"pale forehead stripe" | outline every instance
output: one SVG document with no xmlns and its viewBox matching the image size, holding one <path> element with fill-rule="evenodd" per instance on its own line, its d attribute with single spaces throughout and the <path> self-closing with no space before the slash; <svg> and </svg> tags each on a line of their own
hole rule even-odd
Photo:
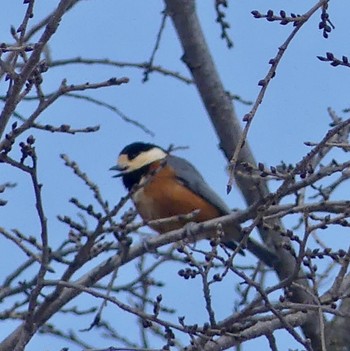
<svg viewBox="0 0 350 351">
<path fill-rule="evenodd" d="M 122 165 L 128 165 L 129 163 L 128 156 L 124 154 L 123 154 L 119 156 L 117 160 L 117 164 Z"/>
</svg>

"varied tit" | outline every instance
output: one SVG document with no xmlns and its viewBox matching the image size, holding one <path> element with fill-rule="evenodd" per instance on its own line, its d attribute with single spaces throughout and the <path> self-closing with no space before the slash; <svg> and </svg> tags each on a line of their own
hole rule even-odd
<svg viewBox="0 0 350 351">
<path fill-rule="evenodd" d="M 147 222 L 177 216 L 181 217 L 176 221 L 161 221 L 157 224 L 148 224 L 151 228 L 160 233 L 182 228 L 186 222 L 182 215 L 191 213 L 196 210 L 200 211 L 189 221 L 196 222 L 201 222 L 229 214 L 230 210 L 224 202 L 209 186 L 195 167 L 184 159 L 170 154 L 160 147 L 149 143 L 136 142 L 127 146 L 120 152 L 117 163 L 118 164 L 110 169 L 121 172 L 114 177 L 121 177 L 125 187 L 129 191 L 136 185 L 141 185 L 132 195 L 132 199 L 140 216 Z M 276 255 L 249 237 L 246 242 L 247 249 L 268 265 L 273 266 L 276 260 Z M 242 238 L 241 228 L 238 224 L 229 228 L 224 228 L 225 233 L 222 243 L 233 250 L 236 246 L 235 241 L 239 242 Z"/>
</svg>

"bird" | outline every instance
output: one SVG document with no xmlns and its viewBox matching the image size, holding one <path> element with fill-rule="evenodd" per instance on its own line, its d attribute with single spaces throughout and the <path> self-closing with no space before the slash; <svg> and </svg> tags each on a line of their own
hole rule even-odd
<svg viewBox="0 0 350 351">
<path fill-rule="evenodd" d="M 214 190 L 210 187 L 197 169 L 186 159 L 173 155 L 161 147 L 151 143 L 139 142 L 133 142 L 123 148 L 119 154 L 116 165 L 112 166 L 110 170 L 120 172 L 113 177 L 121 177 L 125 188 L 131 193 L 131 197 L 137 211 L 141 217 L 152 229 L 161 234 L 184 227 L 188 221 L 199 223 L 233 213 L 226 204 Z M 267 265 L 273 268 L 277 258 L 276 254 L 253 239 L 248 237 L 245 241 L 246 248 Z M 225 226 L 222 242 L 228 248 L 235 249 L 244 236 L 240 225 L 230 225 L 229 231 Z M 160 220 L 174 217 L 179 220 L 165 221 Z M 194 214 L 189 220 L 185 218 L 187 214 Z"/>
</svg>

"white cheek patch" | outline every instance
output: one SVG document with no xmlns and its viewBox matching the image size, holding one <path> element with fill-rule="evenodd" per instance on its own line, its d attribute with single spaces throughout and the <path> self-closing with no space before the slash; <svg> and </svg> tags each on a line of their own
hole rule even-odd
<svg viewBox="0 0 350 351">
<path fill-rule="evenodd" d="M 141 168 L 156 161 L 158 161 L 164 159 L 167 155 L 164 151 L 158 148 L 153 148 L 153 149 L 140 153 L 136 158 L 132 160 L 128 160 L 126 155 L 120 155 L 126 157 L 124 158 L 122 160 L 120 156 L 119 161 L 120 162 L 125 162 L 125 159 L 127 159 L 127 168 L 128 172 L 131 172 Z"/>
<path fill-rule="evenodd" d="M 121 155 L 120 155 L 117 160 L 117 165 L 122 168 L 128 169 L 130 166 L 130 161 L 128 159 L 127 155 L 123 155 L 125 154 Z"/>
</svg>

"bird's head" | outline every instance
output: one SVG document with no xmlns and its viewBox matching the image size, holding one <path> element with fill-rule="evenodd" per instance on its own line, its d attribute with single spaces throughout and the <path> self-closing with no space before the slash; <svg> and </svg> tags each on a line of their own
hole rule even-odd
<svg viewBox="0 0 350 351">
<path fill-rule="evenodd" d="M 134 172 L 156 161 L 160 161 L 166 158 L 168 154 L 165 150 L 160 147 L 153 144 L 140 142 L 135 142 L 130 144 L 123 148 L 118 157 L 117 164 L 109 169 L 121 172 L 113 177 L 123 176 L 129 173 Z"/>
</svg>

